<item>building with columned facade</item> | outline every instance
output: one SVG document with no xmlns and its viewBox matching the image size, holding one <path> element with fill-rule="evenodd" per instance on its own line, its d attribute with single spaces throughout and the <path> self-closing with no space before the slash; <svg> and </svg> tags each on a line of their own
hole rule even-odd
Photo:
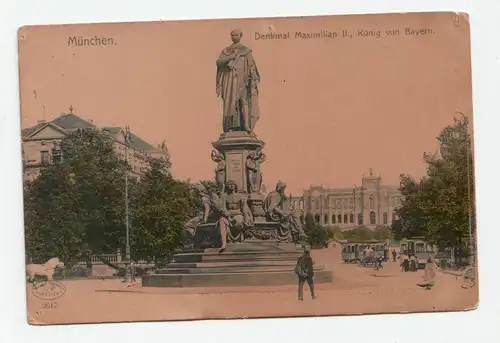
<svg viewBox="0 0 500 343">
<path fill-rule="evenodd" d="M 87 129 L 100 130 L 114 139 L 114 148 L 118 156 L 125 159 L 126 157 L 131 167 L 130 175 L 139 178 L 148 168 L 148 157 L 161 158 L 169 158 L 168 151 L 164 143 L 155 147 L 131 132 L 128 146 L 125 141 L 126 129 L 119 127 L 98 127 L 91 121 L 87 121 L 79 117 L 72 113 L 72 108 L 70 108 L 70 113 L 63 114 L 51 121 L 40 120 L 35 126 L 23 129 L 22 136 L 23 179 L 32 181 L 37 178 L 41 169 L 61 159 L 60 152 L 58 149 L 58 144 L 62 139 L 78 129 Z"/>
<path fill-rule="evenodd" d="M 341 188 L 326 188 L 322 186 L 312 186 L 308 189 L 304 190 L 302 196 L 292 196 L 291 203 L 292 208 L 297 208 L 302 212 L 302 216 L 305 217 L 306 213 L 311 213 L 316 221 L 322 226 L 326 228 L 332 228 L 337 227 L 343 230 L 348 230 L 362 225 L 372 229 L 378 226 L 390 226 L 397 217 L 395 210 L 401 203 L 402 197 L 398 186 L 384 185 L 381 176 L 373 175 L 371 168 L 369 175 L 362 177 L 360 186 L 356 186 Z"/>
</svg>

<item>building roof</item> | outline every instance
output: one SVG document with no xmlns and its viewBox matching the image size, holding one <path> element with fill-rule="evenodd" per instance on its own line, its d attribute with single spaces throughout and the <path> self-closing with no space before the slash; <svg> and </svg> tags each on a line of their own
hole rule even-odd
<svg viewBox="0 0 500 343">
<path fill-rule="evenodd" d="M 67 114 L 64 114 L 50 122 L 64 129 L 69 130 L 81 129 L 90 128 L 96 128 L 96 126 L 89 122 L 84 120 L 77 116 L 71 113 Z"/>
<path fill-rule="evenodd" d="M 131 132 L 130 135 L 130 146 L 133 148 L 146 152 L 160 152 L 160 149 L 156 148 L 139 137 Z M 109 132 L 114 135 L 116 135 L 122 131 L 123 129 L 120 127 L 106 127 L 102 129 L 105 130 Z"/>
<path fill-rule="evenodd" d="M 22 138 L 26 137 L 50 123 L 55 125 L 67 131 L 72 131 L 78 129 L 82 129 L 91 128 L 96 129 L 97 127 L 93 124 L 79 117 L 72 113 L 64 114 L 49 122 L 41 122 L 32 127 L 23 129 L 22 132 Z M 130 146 L 137 150 L 153 153 L 162 153 L 162 150 L 153 146 L 136 135 L 132 133 L 130 135 Z M 120 127 L 105 127 L 102 129 L 109 132 L 110 134 L 115 135 L 119 134 L 123 129 Z"/>
<path fill-rule="evenodd" d="M 50 123 L 56 125 L 64 130 L 71 131 L 78 129 L 91 128 L 96 128 L 96 126 L 91 123 L 80 118 L 72 113 L 64 114 L 51 121 L 47 122 L 38 122 L 35 126 L 28 128 L 23 129 L 21 133 L 22 133 L 22 137 L 26 137 Z"/>
<path fill-rule="evenodd" d="M 43 126 L 46 125 L 46 122 L 42 122 L 44 123 L 39 123 L 32 127 L 27 128 L 23 129 L 22 129 L 21 133 L 22 137 L 24 137 L 29 136 L 29 135 L 37 130 Z"/>
</svg>

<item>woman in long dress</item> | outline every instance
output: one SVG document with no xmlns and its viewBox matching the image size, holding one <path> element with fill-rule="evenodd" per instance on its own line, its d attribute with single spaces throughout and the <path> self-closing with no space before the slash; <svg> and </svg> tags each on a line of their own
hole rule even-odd
<svg viewBox="0 0 500 343">
<path fill-rule="evenodd" d="M 432 255 L 431 255 L 427 258 L 427 262 L 425 266 L 423 279 L 425 279 L 423 283 L 418 284 L 418 286 L 423 287 L 428 290 L 432 289 L 435 285 L 436 270 L 436 266 L 435 261 Z"/>
</svg>

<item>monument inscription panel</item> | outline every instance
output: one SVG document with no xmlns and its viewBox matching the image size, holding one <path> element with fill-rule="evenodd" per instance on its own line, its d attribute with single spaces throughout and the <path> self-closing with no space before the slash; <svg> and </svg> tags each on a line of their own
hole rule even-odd
<svg viewBox="0 0 500 343">
<path fill-rule="evenodd" d="M 244 179 L 244 173 L 243 154 L 240 152 L 234 153 L 228 152 L 226 156 L 227 166 L 227 180 L 233 180 L 237 185 L 239 190 L 245 190 Z"/>
</svg>

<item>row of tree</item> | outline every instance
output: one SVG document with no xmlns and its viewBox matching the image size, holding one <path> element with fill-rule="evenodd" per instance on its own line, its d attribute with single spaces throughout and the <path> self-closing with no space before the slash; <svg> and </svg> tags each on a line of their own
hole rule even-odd
<svg viewBox="0 0 500 343">
<path fill-rule="evenodd" d="M 408 175 L 401 175 L 400 190 L 404 200 L 396 212 L 399 219 L 392 224 L 392 231 L 396 239 L 422 237 L 428 241 L 437 244 L 440 248 L 453 247 L 461 256 L 469 255 L 474 244 L 475 226 L 475 196 L 473 159 L 471 138 L 469 132 L 469 121 L 467 117 L 463 116 L 444 128 L 437 137 L 441 146 L 440 153 L 424 154 L 424 160 L 427 166 L 427 174 L 418 181 Z"/>
<path fill-rule="evenodd" d="M 151 158 L 149 161 L 150 169 L 138 180 L 129 174 L 127 191 L 125 177 L 131 170 L 131 166 L 114 151 L 114 139 L 95 130 L 79 130 L 64 138 L 60 145 L 61 161 L 42 169 L 38 178 L 25 184 L 25 230 L 27 255 L 34 261 L 43 262 L 50 258 L 57 256 L 65 261 L 85 261 L 91 253 L 115 253 L 117 249 L 125 247 L 126 237 L 126 199 L 128 199 L 128 213 L 132 259 L 166 258 L 176 249 L 183 244 L 183 226 L 186 220 L 194 215 L 196 210 L 196 199 L 192 198 L 190 182 L 174 179 L 169 171 L 170 161 Z"/>
<path fill-rule="evenodd" d="M 308 242 L 311 246 L 318 247 L 324 246 L 329 240 L 334 239 L 341 241 L 345 240 L 354 242 L 373 241 L 384 241 L 392 238 L 391 228 L 387 226 L 379 226 L 372 230 L 364 226 L 360 226 L 346 231 L 341 231 L 340 228 L 330 228 L 326 230 L 318 223 L 314 219 L 313 214 L 307 213 L 305 217 L 305 224 L 304 229 L 308 236 Z"/>
</svg>

